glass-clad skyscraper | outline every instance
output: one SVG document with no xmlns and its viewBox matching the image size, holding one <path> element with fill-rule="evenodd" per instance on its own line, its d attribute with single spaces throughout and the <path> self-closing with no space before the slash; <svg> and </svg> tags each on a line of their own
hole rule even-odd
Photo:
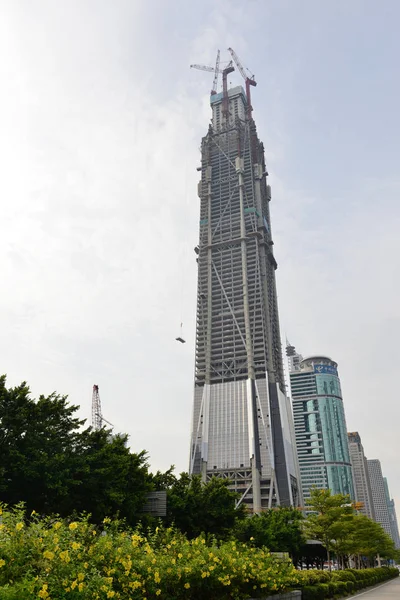
<svg viewBox="0 0 400 600">
<path fill-rule="evenodd" d="M 271 190 L 266 180 L 267 176 L 263 145 L 259 140 L 252 115 L 249 95 L 239 86 L 211 96 L 212 120 L 201 146 L 201 179 L 198 190 L 200 202 L 199 241 L 197 248 L 198 278 L 195 381 L 190 462 L 190 473 L 202 475 L 204 481 L 215 475 L 229 480 L 233 489 L 239 493 L 239 502 L 245 502 L 250 510 L 256 512 L 275 505 L 298 505 L 299 499 L 292 413 L 285 387 L 275 279 L 276 262 L 273 251 L 270 212 Z"/>
<path fill-rule="evenodd" d="M 305 500 L 309 497 L 311 488 L 330 489 L 333 494 L 341 493 L 348 494 L 354 499 L 353 481 L 347 434 L 346 422 L 341 389 L 336 362 L 324 356 L 312 356 L 301 361 L 290 373 L 290 379 L 294 418 L 295 433 L 303 495 Z"/>
</svg>

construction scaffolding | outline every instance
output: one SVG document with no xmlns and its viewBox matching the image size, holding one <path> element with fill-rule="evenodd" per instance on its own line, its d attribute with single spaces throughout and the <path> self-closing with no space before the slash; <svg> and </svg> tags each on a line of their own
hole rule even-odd
<svg viewBox="0 0 400 600">
<path fill-rule="evenodd" d="M 297 485 L 283 432 L 283 421 L 291 418 L 287 411 L 275 278 L 276 262 L 273 252 L 269 206 L 271 191 L 266 182 L 267 174 L 263 146 L 259 139 L 244 90 L 239 86 L 211 96 L 212 124 L 202 142 L 201 180 L 199 184 L 200 210 L 199 244 L 196 249 L 198 266 L 197 329 L 196 346 L 195 391 L 190 471 L 194 473 L 202 473 L 204 481 L 214 475 L 230 478 L 234 489 L 242 494 L 242 499 L 255 512 L 276 504 L 295 504 Z"/>
</svg>

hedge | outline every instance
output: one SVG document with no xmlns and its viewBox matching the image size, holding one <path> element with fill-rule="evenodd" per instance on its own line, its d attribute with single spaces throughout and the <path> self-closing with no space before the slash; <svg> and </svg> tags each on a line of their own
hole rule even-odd
<svg viewBox="0 0 400 600">
<path fill-rule="evenodd" d="M 400 575 L 398 568 L 381 567 L 381 568 L 357 570 L 351 569 L 340 571 L 329 572 L 325 571 L 304 571 L 300 572 L 299 587 L 302 591 L 302 600 L 323 600 L 327 598 L 341 597 L 352 594 L 360 589 L 372 586 Z"/>
</svg>

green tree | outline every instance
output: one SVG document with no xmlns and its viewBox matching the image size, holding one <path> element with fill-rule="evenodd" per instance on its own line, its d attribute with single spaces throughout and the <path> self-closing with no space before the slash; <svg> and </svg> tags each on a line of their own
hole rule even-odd
<svg viewBox="0 0 400 600">
<path fill-rule="evenodd" d="M 355 515 L 353 518 L 353 529 L 347 540 L 347 545 L 348 553 L 358 556 L 358 562 L 360 562 L 360 556 L 368 557 L 370 564 L 373 564 L 375 556 L 379 555 L 383 558 L 395 558 L 397 553 L 392 539 L 384 530 L 381 525 L 363 515 Z"/>
<path fill-rule="evenodd" d="M 257 548 L 266 547 L 270 550 L 276 552 L 288 552 L 292 557 L 297 555 L 305 542 L 304 536 L 301 525 L 304 518 L 301 512 L 295 508 L 282 507 L 269 510 L 258 515 L 254 515 L 238 523 L 235 532 L 235 537 L 241 541 L 247 542 L 252 541 Z"/>
<path fill-rule="evenodd" d="M 0 499 L 9 504 L 15 504 L 22 500 L 26 502 L 28 507 L 44 513 L 56 510 L 65 503 L 72 488 L 80 483 L 76 481 L 74 475 L 79 463 L 80 435 L 79 431 L 85 423 L 74 415 L 78 407 L 67 405 L 67 398 L 53 393 L 48 397 L 40 396 L 37 402 L 30 398 L 30 391 L 26 383 L 10 389 L 6 389 L 6 379 L 3 375 L 0 379 L 0 454 L 1 458 Z"/>
<path fill-rule="evenodd" d="M 236 507 L 237 494 L 228 489 L 229 481 L 214 476 L 209 482 L 204 484 L 199 476 L 191 476 L 186 473 L 182 473 L 179 478 L 173 475 L 173 466 L 164 474 L 158 472 L 153 477 L 154 486 L 158 489 L 167 489 L 167 514 L 166 523 L 177 527 L 191 539 L 203 533 L 213 535 L 221 539 L 229 537 L 237 522 L 245 517 L 245 506 Z"/>
<path fill-rule="evenodd" d="M 329 565 L 331 552 L 335 550 L 336 539 L 340 533 L 340 527 L 346 527 L 346 519 L 354 514 L 354 510 L 352 505 L 350 496 L 340 494 L 332 495 L 330 490 L 323 490 L 315 488 L 311 490 L 310 498 L 307 503 L 307 507 L 312 512 L 304 522 L 304 534 L 310 539 L 321 541 L 327 552 Z"/>
<path fill-rule="evenodd" d="M 107 515 L 112 516 L 118 513 L 132 524 L 138 521 L 146 492 L 149 487 L 146 453 L 132 454 L 127 446 L 127 435 L 112 436 L 106 430 L 94 431 L 84 427 L 85 422 L 76 417 L 77 406 L 69 405 L 66 397 L 54 393 L 47 397 L 41 395 L 37 401 L 31 398 L 28 386 L 24 383 L 16 387 L 7 389 L 5 376 L 1 376 L 0 384 L 0 500 L 13 506 L 21 501 L 25 502 L 28 510 L 34 510 L 42 514 L 58 513 L 62 515 L 68 515 L 75 511 L 85 511 L 93 514 L 93 520 L 100 521 Z"/>
<path fill-rule="evenodd" d="M 70 512 L 73 506 L 77 512 L 91 512 L 93 522 L 100 522 L 106 516 L 118 515 L 126 519 L 130 525 L 135 525 L 142 515 L 142 508 L 146 498 L 146 494 L 151 488 L 148 471 L 147 454 L 143 451 L 137 454 L 131 453 L 127 444 L 128 436 L 124 434 L 111 436 L 109 431 L 104 429 L 97 431 L 86 431 L 82 434 L 80 454 L 80 468 L 75 474 L 75 479 L 81 483 L 74 487 L 69 502 L 69 507 L 66 512 Z"/>
</svg>

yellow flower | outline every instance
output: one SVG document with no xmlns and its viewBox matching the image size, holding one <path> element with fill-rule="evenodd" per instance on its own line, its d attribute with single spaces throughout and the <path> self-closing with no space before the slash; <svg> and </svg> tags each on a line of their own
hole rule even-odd
<svg viewBox="0 0 400 600">
<path fill-rule="evenodd" d="M 48 550 L 46 550 L 43 554 L 44 558 L 48 559 L 49 560 L 53 560 L 54 556 L 54 553 Z"/>
<path fill-rule="evenodd" d="M 61 560 L 67 563 L 71 561 L 70 560 L 69 554 L 67 549 L 66 551 L 60 552 L 60 556 L 59 554 Z"/>
<path fill-rule="evenodd" d="M 156 595 L 159 596 L 161 593 L 161 589 L 157 589 L 156 591 Z"/>
<path fill-rule="evenodd" d="M 37 511 L 33 510 L 32 509 L 31 516 L 33 516 L 37 513 L 35 512 Z"/>
<path fill-rule="evenodd" d="M 78 583 L 75 579 L 71 585 L 71 589 L 75 589 L 76 586 L 77 588 Z"/>
<path fill-rule="evenodd" d="M 79 573 L 78 576 L 78 581 L 83 581 L 85 577 L 85 574 L 83 573 Z"/>
<path fill-rule="evenodd" d="M 185 583 L 184 586 L 184 588 L 189 589 L 190 588 L 190 584 L 189 583 Z"/>
<path fill-rule="evenodd" d="M 48 586 L 47 584 L 43 584 L 42 589 L 38 592 L 39 597 L 43 599 L 48 598 L 49 594 L 47 591 Z"/>
<path fill-rule="evenodd" d="M 84 566 L 85 569 L 87 569 L 89 565 L 88 564 L 86 561 L 83 566 Z"/>
<path fill-rule="evenodd" d="M 115 596 L 115 592 L 113 591 L 108 591 L 107 594 L 107 598 L 113 598 Z"/>
<path fill-rule="evenodd" d="M 75 522 L 71 522 L 69 525 L 69 529 L 71 530 L 75 530 L 78 526 L 79 525 Z"/>
<path fill-rule="evenodd" d="M 74 550 L 78 550 L 80 547 L 80 543 L 74 542 L 72 544 L 72 549 Z"/>
<path fill-rule="evenodd" d="M 22 522 L 20 522 L 16 524 L 16 530 L 19 531 L 23 529 L 24 525 Z"/>
<path fill-rule="evenodd" d="M 5 560 L 1 559 L 0 560 L 0 568 L 4 566 L 6 564 Z"/>
<path fill-rule="evenodd" d="M 4 514 L 3 513 L 3 511 L 1 507 L 0 508 L 0 515 Z"/>
<path fill-rule="evenodd" d="M 156 571 L 154 575 L 154 580 L 157 584 L 158 583 L 162 580 L 161 579 L 158 571 Z"/>
<path fill-rule="evenodd" d="M 60 523 L 62 522 L 56 522 L 55 524 L 54 522 L 53 528 L 57 530 L 58 529 L 60 528 L 62 524 Z"/>
<path fill-rule="evenodd" d="M 105 524 L 107 524 L 111 523 L 111 519 L 109 517 L 105 517 L 103 520 L 104 525 Z"/>
<path fill-rule="evenodd" d="M 183 556 L 181 553 L 178 553 L 178 557 L 180 560 Z"/>
<path fill-rule="evenodd" d="M 85 584 L 81 582 L 80 584 L 79 582 L 78 589 L 80 593 L 83 589 L 84 585 Z"/>
</svg>

